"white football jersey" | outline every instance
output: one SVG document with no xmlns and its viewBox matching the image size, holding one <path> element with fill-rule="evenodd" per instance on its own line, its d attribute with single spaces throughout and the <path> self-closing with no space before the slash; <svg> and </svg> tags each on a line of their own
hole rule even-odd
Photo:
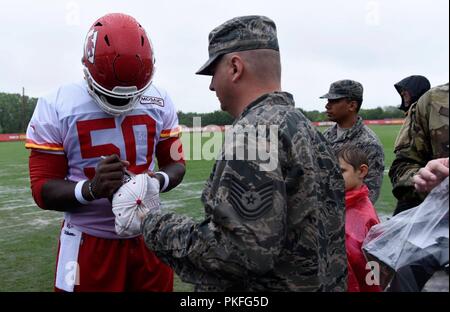
<svg viewBox="0 0 450 312">
<path fill-rule="evenodd" d="M 98 107 L 87 91 L 87 84 L 83 81 L 60 87 L 57 91 L 39 99 L 26 133 L 26 148 L 49 153 L 65 154 L 68 160 L 68 173 L 66 179 L 76 182 L 85 179 L 92 179 L 95 174 L 95 169 L 102 156 L 117 154 L 122 159 L 130 162 L 129 170 L 136 174 L 142 173 L 153 169 L 155 164 L 155 149 L 158 142 L 171 137 L 179 137 L 180 131 L 175 108 L 170 98 L 166 92 L 152 84 L 142 96 L 133 110 L 121 116 L 115 117 L 104 112 Z M 120 238 L 115 234 L 114 225 L 114 216 L 111 209 L 111 203 L 106 199 L 99 199 L 72 212 L 65 212 L 66 221 L 81 231 L 94 236 L 108 238 Z"/>
</svg>

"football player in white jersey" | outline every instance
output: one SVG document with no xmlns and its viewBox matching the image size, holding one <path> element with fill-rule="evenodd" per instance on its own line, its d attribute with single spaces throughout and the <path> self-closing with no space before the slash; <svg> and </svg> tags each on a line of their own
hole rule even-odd
<svg viewBox="0 0 450 312">
<path fill-rule="evenodd" d="M 180 130 L 174 105 L 166 92 L 151 83 L 155 69 L 153 47 L 144 29 L 132 16 L 116 13 L 103 16 L 92 25 L 86 38 L 82 60 L 85 78 L 82 82 L 62 86 L 52 93 L 40 98 L 28 127 L 26 147 L 31 149 L 29 163 L 32 194 L 37 204 L 43 209 L 64 211 L 64 221 L 59 244 L 55 285 L 55 291 L 173 291 L 173 272 L 150 251 L 146 247 L 141 235 L 134 237 L 119 237 L 115 232 L 111 200 L 113 194 L 122 185 L 125 170 L 138 174 L 148 172 L 160 181 L 161 192 L 176 187 L 182 180 L 186 170 L 179 138 Z M 155 173 L 156 160 L 159 171 Z"/>
</svg>

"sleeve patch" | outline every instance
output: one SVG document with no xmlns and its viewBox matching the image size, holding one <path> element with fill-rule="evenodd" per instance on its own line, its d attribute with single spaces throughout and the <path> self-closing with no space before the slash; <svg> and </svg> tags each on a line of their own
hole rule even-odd
<svg viewBox="0 0 450 312">
<path fill-rule="evenodd" d="M 251 186 L 244 183 L 233 176 L 232 175 L 229 200 L 235 211 L 243 218 L 249 220 L 256 220 L 267 212 L 273 206 L 273 182 L 269 181 L 257 186 Z"/>
</svg>

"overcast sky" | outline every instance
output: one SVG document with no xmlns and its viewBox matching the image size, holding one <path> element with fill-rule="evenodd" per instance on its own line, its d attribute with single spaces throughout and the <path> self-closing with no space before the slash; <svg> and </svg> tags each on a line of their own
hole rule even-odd
<svg viewBox="0 0 450 312">
<path fill-rule="evenodd" d="M 120 12 L 132 15 L 144 26 L 152 41 L 155 49 L 157 70 L 153 81 L 168 91 L 178 109 L 187 112 L 207 112 L 220 109 L 217 97 L 208 89 L 210 77 L 194 75 L 195 71 L 207 60 L 207 40 L 210 30 L 227 20 L 236 16 L 255 14 L 265 15 L 273 19 L 277 25 L 283 70 L 282 85 L 284 90 L 293 93 L 297 106 L 307 110 L 323 110 L 325 102 L 317 97 L 327 92 L 331 82 L 346 78 L 360 81 L 365 87 L 363 108 L 374 108 L 379 106 L 398 105 L 401 99 L 393 87 L 394 83 L 409 75 L 418 74 L 427 76 L 433 86 L 449 81 L 449 0 L 317 0 L 311 1 L 295 0 L 231 0 L 223 1 L 201 0 L 162 0 L 158 1 L 108 0 L 73 1 L 49 0 L 0 1 L 0 92 L 20 93 L 23 86 L 29 96 L 39 96 L 65 83 L 82 79 L 81 55 L 85 36 L 91 25 L 97 18 L 107 13 Z"/>
</svg>

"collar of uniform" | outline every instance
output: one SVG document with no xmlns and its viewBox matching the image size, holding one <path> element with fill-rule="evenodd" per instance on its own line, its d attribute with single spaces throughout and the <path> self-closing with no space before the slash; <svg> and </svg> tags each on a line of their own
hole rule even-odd
<svg viewBox="0 0 450 312">
<path fill-rule="evenodd" d="M 359 115 L 355 124 L 339 138 L 337 136 L 337 129 L 338 125 L 336 124 L 334 125 L 331 133 L 336 141 L 344 141 L 352 138 L 361 132 L 364 124 L 362 119 Z"/>
<path fill-rule="evenodd" d="M 359 116 L 358 115 L 356 123 L 343 135 L 350 139 L 353 138 L 362 132 L 363 122 L 362 118 Z"/>
<path fill-rule="evenodd" d="M 260 105 L 264 105 L 264 103 L 267 99 L 271 99 L 269 100 L 271 104 L 284 105 L 288 105 L 295 106 L 295 101 L 294 103 L 293 95 L 287 92 L 274 92 L 272 93 L 268 93 L 261 96 L 249 104 L 244 110 L 241 114 L 239 118 L 235 119 L 237 120 L 241 119 L 243 117 L 247 114 L 252 110 L 256 108 Z"/>
</svg>

